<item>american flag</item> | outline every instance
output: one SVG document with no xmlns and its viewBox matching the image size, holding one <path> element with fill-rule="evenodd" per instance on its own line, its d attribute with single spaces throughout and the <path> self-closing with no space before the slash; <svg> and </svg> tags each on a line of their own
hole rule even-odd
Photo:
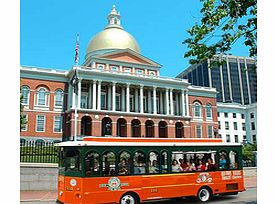
<svg viewBox="0 0 277 204">
<path fill-rule="evenodd" d="M 77 38 L 75 50 L 75 65 L 77 66 L 78 65 L 79 57 L 79 33 L 77 33 Z"/>
</svg>

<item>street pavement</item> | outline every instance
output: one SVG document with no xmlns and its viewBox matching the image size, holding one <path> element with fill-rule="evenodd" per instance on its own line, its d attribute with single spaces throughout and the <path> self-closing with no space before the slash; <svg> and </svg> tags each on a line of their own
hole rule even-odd
<svg viewBox="0 0 277 204">
<path fill-rule="evenodd" d="M 245 177 L 245 185 L 246 191 L 243 192 L 233 196 L 222 196 L 213 198 L 209 203 L 220 204 L 218 203 L 231 204 L 256 204 L 257 202 L 257 179 L 256 175 L 252 175 L 254 176 Z M 20 194 L 20 203 L 23 204 L 56 204 L 57 192 L 55 191 L 21 191 Z M 177 200 L 179 201 L 173 200 L 169 200 L 145 202 L 145 203 L 166 204 L 194 204 L 197 202 L 193 202 L 184 198 L 185 199 Z"/>
</svg>

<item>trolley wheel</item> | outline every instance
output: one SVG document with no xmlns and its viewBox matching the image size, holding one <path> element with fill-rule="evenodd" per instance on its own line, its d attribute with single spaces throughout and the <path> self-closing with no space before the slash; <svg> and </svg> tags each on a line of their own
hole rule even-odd
<svg viewBox="0 0 277 204">
<path fill-rule="evenodd" d="M 140 203 L 138 197 L 133 193 L 127 193 L 123 195 L 120 200 L 120 204 L 138 204 Z"/>
<path fill-rule="evenodd" d="M 206 202 L 210 200 L 212 196 L 212 194 L 210 188 L 206 187 L 201 187 L 203 188 L 200 188 L 197 194 L 197 200 L 201 202 Z"/>
</svg>

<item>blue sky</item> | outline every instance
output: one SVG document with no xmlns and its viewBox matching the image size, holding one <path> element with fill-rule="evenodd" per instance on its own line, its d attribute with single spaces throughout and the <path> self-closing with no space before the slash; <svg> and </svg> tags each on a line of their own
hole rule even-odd
<svg viewBox="0 0 277 204">
<path fill-rule="evenodd" d="M 122 18 L 122 24 L 125 30 L 132 34 L 136 39 L 140 46 L 141 50 L 141 54 L 163 65 L 161 71 L 161 75 L 174 77 L 179 73 L 189 66 L 188 59 L 182 58 L 187 48 L 182 42 L 189 35 L 185 32 L 198 21 L 200 20 L 200 13 L 201 5 L 200 0 L 192 0 L 188 1 L 180 0 L 173 1 L 165 0 L 153 0 L 149 1 L 145 0 L 136 1 L 120 0 L 81 0 L 77 1 L 71 0 L 49 0 L 45 1 L 31 0 L 21 0 L 20 9 L 20 64 L 23 65 L 67 70 L 71 68 L 74 62 L 74 53 L 76 37 L 76 33 L 80 32 L 80 64 L 84 61 L 86 48 L 91 38 L 97 33 L 103 30 L 107 23 L 107 15 L 111 10 L 114 3 Z M 238 43 L 232 51 L 233 55 L 248 56 L 248 49 Z"/>
</svg>

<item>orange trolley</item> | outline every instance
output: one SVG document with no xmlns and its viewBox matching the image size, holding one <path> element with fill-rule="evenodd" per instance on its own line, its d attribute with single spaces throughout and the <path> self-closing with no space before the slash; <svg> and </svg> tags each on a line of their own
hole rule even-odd
<svg viewBox="0 0 277 204">
<path fill-rule="evenodd" d="M 57 201 L 61 203 L 95 204 L 106 203 L 137 204 L 144 201 L 184 197 L 195 197 L 201 202 L 207 202 L 213 195 L 236 194 L 245 190 L 243 177 L 241 145 L 227 143 L 223 143 L 221 139 L 188 139 L 120 138 L 107 138 L 87 137 L 80 141 L 71 141 L 59 143 L 59 159 L 58 194 Z"/>
</svg>

